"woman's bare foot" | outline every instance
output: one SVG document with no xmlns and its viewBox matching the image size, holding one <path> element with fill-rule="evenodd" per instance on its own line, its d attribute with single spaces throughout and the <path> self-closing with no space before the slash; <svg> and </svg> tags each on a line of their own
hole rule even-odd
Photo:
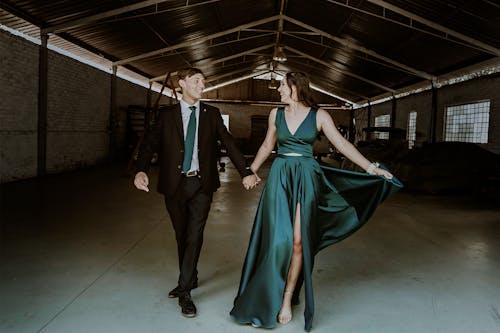
<svg viewBox="0 0 500 333">
<path fill-rule="evenodd" d="M 286 324 L 291 321 L 292 317 L 291 300 L 293 293 L 293 291 L 285 291 L 284 293 L 282 305 L 280 310 L 278 314 L 278 322 L 281 324 Z"/>
</svg>

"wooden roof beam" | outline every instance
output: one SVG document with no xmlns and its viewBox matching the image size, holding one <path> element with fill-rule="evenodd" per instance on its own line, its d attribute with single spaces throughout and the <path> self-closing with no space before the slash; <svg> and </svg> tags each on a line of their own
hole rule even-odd
<svg viewBox="0 0 500 333">
<path fill-rule="evenodd" d="M 453 30 L 445 27 L 432 21 L 419 16 L 410 12 L 388 3 L 382 0 L 367 0 L 370 2 L 377 5 L 396 13 L 409 18 L 410 19 L 421 23 L 432 28 L 471 44 L 493 55 L 500 56 L 500 49 L 487 44 L 480 41 Z"/>
<path fill-rule="evenodd" d="M 431 80 L 436 79 L 433 75 L 406 65 L 384 56 L 379 54 L 376 52 L 356 44 L 353 42 L 333 35 L 319 29 L 287 16 L 285 16 L 285 20 L 302 27 L 315 32 L 319 34 L 324 37 L 326 37 L 348 47 L 364 53 L 381 60 L 401 68 L 415 75 L 426 79 Z"/>
<path fill-rule="evenodd" d="M 275 44 L 271 43 L 263 46 L 248 50 L 229 56 L 222 58 L 217 59 L 213 61 L 207 62 L 199 65 L 207 66 L 205 65 L 212 65 L 220 63 L 229 60 L 243 56 L 251 53 L 260 51 L 269 48 Z M 167 75 L 162 75 L 150 79 L 150 81 L 159 81 L 163 80 L 166 76 Z M 175 72 L 170 75 L 175 75 L 178 73 L 176 72 Z"/>
<path fill-rule="evenodd" d="M 209 77 L 206 79 L 206 83 L 208 83 L 213 82 L 219 80 L 228 76 L 232 76 L 232 75 L 244 72 L 248 72 L 250 68 L 246 67 L 245 68 L 241 68 L 230 72 L 215 76 Z M 255 64 L 255 66 L 254 70 L 265 63 L 267 63 L 267 61 L 260 61 Z"/>
<path fill-rule="evenodd" d="M 321 60 L 314 57 L 289 46 L 285 46 L 285 49 L 289 50 L 315 62 L 322 64 L 322 65 L 340 73 L 344 75 L 352 77 L 372 85 L 389 92 L 395 92 L 395 90 L 378 83 L 365 78 L 360 76 L 356 74 L 341 70 L 327 62 Z"/>
<path fill-rule="evenodd" d="M 258 76 L 266 73 L 270 71 L 266 69 L 255 73 L 251 73 L 247 75 L 230 80 L 224 82 L 213 86 L 207 87 L 209 88 L 204 89 L 204 92 L 207 92 L 218 89 L 225 86 L 229 85 Z"/>
<path fill-rule="evenodd" d="M 216 33 L 201 38 L 197 38 L 193 40 L 189 40 L 175 45 L 163 48 L 153 51 L 145 53 L 132 57 L 118 61 L 114 62 L 113 65 L 122 65 L 126 64 L 160 54 L 181 48 L 194 45 L 233 33 L 237 32 L 244 29 L 260 25 L 274 21 L 280 18 L 279 14 L 267 18 L 255 21 L 235 27 L 235 28 L 230 29 Z"/>
<path fill-rule="evenodd" d="M 438 38 L 460 45 L 467 47 L 476 49 L 484 52 L 486 50 L 483 48 L 478 46 L 472 45 L 463 41 L 463 39 L 452 39 L 448 38 L 449 34 L 445 32 L 441 29 L 434 29 L 443 33 L 443 35 L 423 29 L 414 25 L 412 21 L 418 21 L 416 15 L 412 14 L 410 16 L 406 16 L 402 13 L 399 14 L 409 19 L 409 23 L 405 23 L 391 18 L 386 15 L 385 9 L 392 10 L 388 7 L 390 6 L 397 8 L 397 7 L 384 3 L 388 6 L 382 7 L 383 11 L 381 14 L 362 9 L 349 4 L 349 2 L 346 3 L 342 1 L 334 0 L 324 0 L 330 3 L 340 6 L 371 16 L 376 17 L 379 19 L 387 21 L 404 27 L 410 29 Z M 430 25 L 423 23 L 425 22 L 419 22 L 430 27 Z M 382 6 L 380 2 L 379 6 Z M 450 31 L 452 29 L 447 29 Z"/>
<path fill-rule="evenodd" d="M 52 26 L 42 29 L 42 33 L 57 33 L 65 31 L 69 29 L 92 24 L 103 19 L 115 16 L 136 10 L 151 6 L 155 6 L 162 3 L 170 1 L 168 0 L 147 0 L 134 4 L 125 6 L 115 9 L 104 12 L 68 22 Z M 176 7 L 169 10 L 174 10 L 182 8 L 188 8 L 196 6 L 203 5 L 215 2 L 222 1 L 220 0 L 209 0 L 204 2 L 190 5 L 188 4 Z"/>
</svg>

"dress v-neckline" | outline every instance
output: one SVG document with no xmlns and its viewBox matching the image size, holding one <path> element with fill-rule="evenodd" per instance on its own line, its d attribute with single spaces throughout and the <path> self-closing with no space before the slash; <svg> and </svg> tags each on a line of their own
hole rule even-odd
<svg viewBox="0 0 500 333">
<path fill-rule="evenodd" d="M 312 108 L 309 108 L 307 115 L 306 115 L 297 128 L 294 133 L 292 133 L 288 125 L 286 118 L 286 111 L 287 110 L 283 109 L 283 117 L 285 124 L 286 127 L 288 131 L 291 135 L 295 137 L 295 136 L 306 120 L 309 116 L 311 112 Z"/>
</svg>

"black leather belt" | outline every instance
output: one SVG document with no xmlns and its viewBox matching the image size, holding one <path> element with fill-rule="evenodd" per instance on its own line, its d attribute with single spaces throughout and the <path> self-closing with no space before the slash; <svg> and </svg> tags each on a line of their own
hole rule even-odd
<svg viewBox="0 0 500 333">
<path fill-rule="evenodd" d="M 193 177 L 198 176 L 200 172 L 198 171 L 200 170 L 193 170 L 186 172 L 184 175 L 187 177 Z"/>
</svg>

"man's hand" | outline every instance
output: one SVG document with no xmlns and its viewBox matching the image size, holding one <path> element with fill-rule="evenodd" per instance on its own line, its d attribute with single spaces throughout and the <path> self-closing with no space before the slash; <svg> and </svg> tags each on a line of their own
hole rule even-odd
<svg viewBox="0 0 500 333">
<path fill-rule="evenodd" d="M 260 182 L 262 180 L 255 174 L 244 177 L 242 180 L 242 183 L 245 189 L 247 190 L 255 188 Z"/>
<path fill-rule="evenodd" d="M 147 174 L 143 172 L 139 172 L 135 175 L 134 184 L 137 189 L 149 192 L 149 187 L 148 189 L 149 181 Z"/>
</svg>

